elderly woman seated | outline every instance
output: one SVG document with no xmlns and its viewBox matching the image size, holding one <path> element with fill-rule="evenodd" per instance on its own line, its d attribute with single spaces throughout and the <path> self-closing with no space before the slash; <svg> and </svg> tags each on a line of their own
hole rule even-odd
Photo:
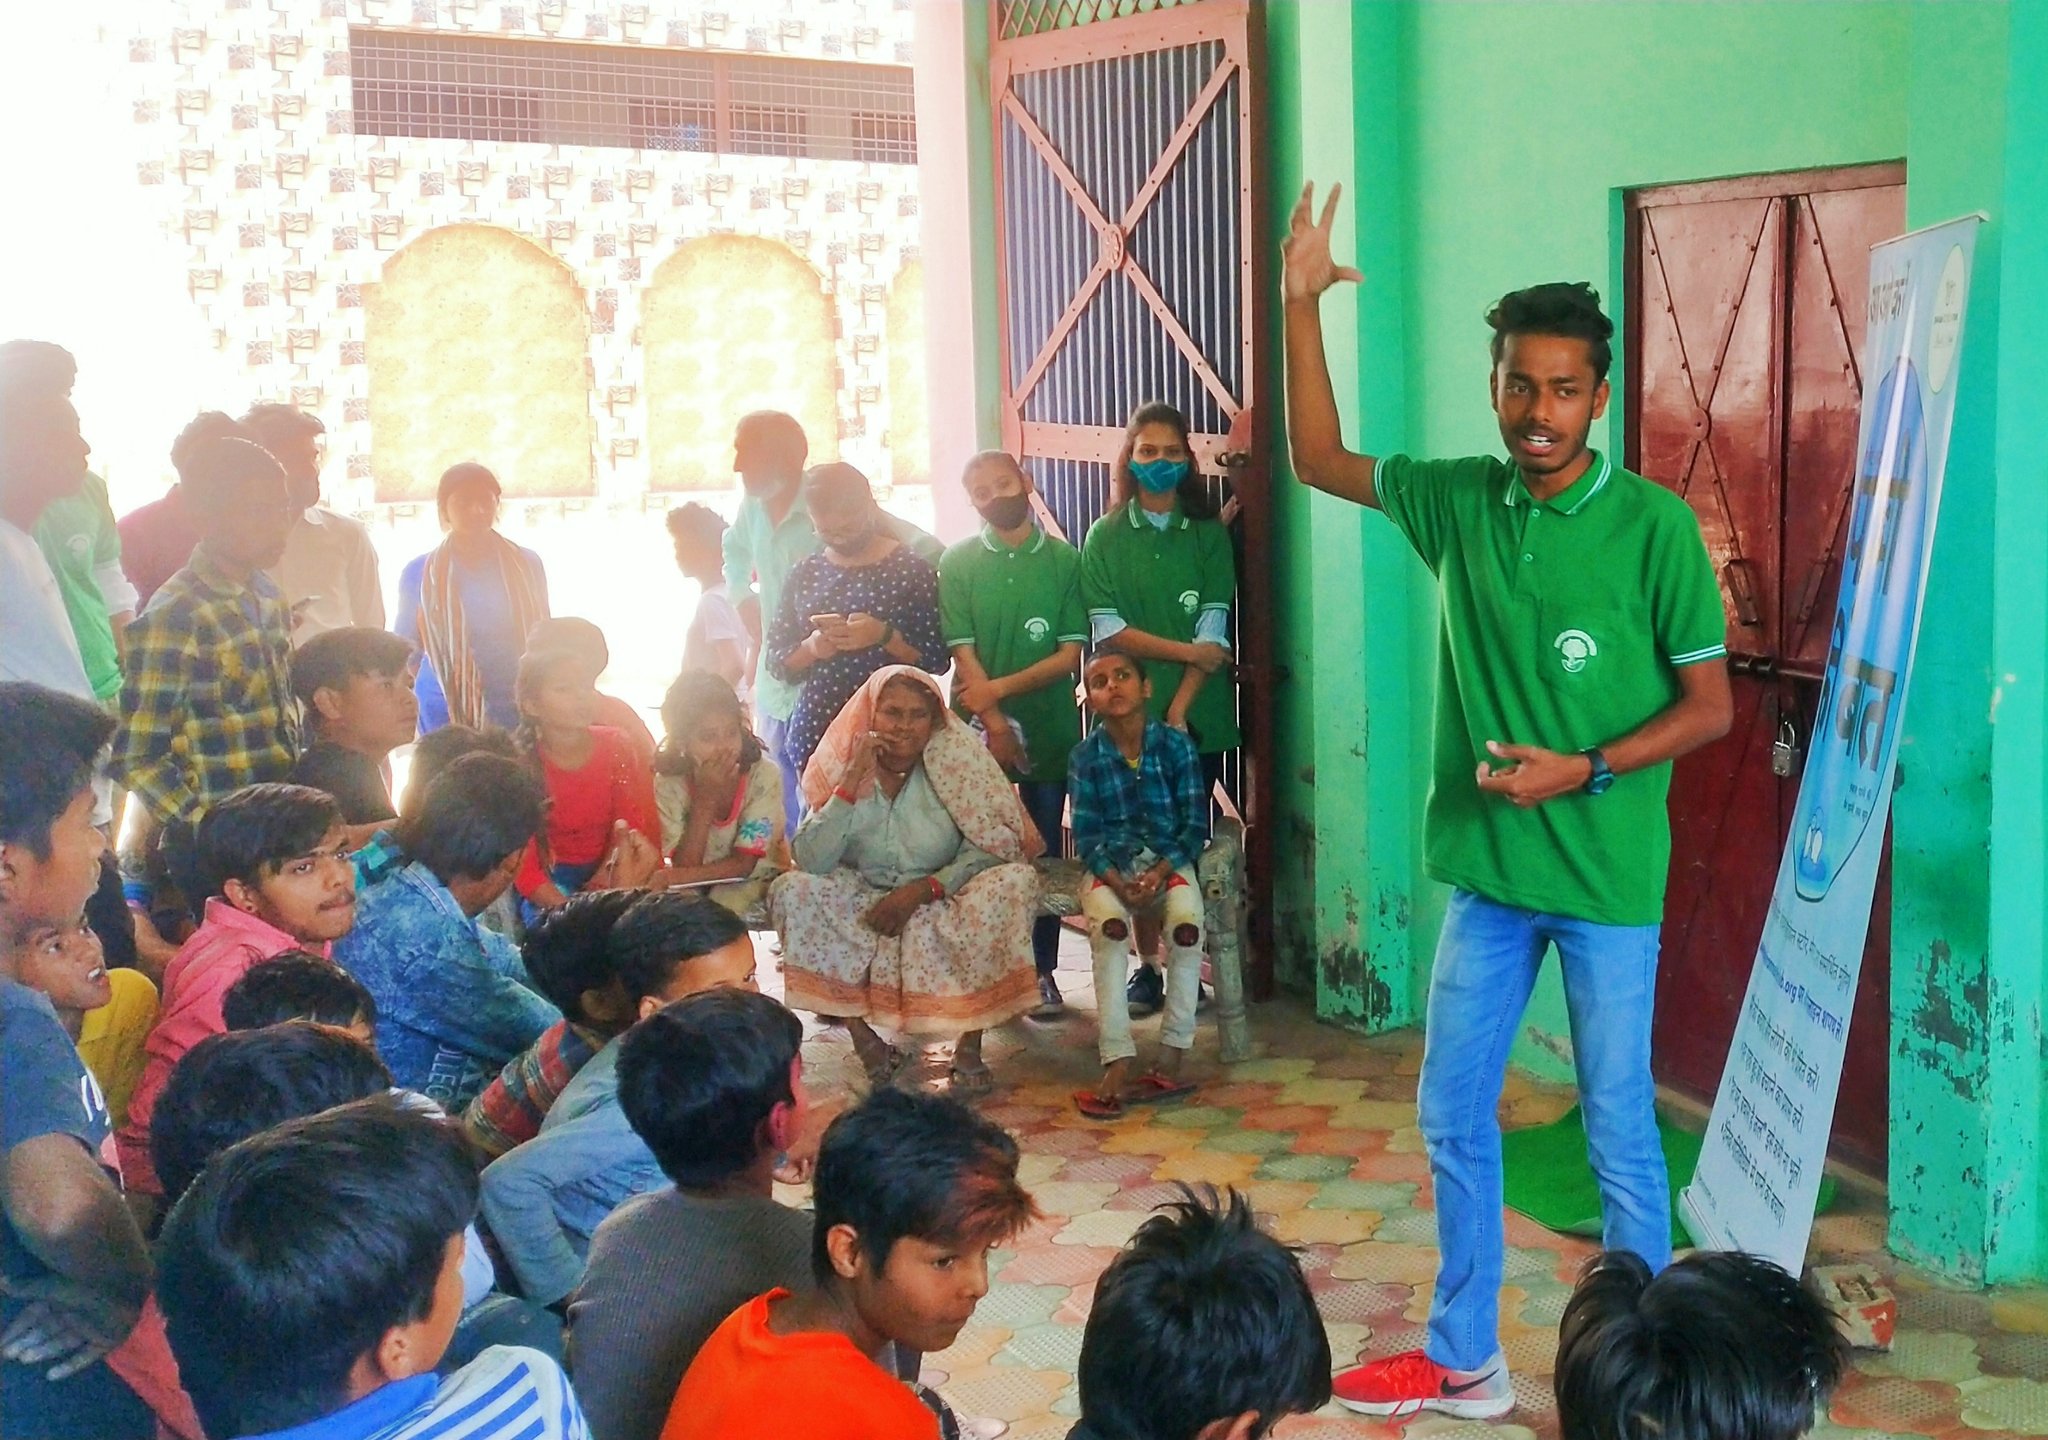
<svg viewBox="0 0 2048 1440">
<path fill-rule="evenodd" d="M 915 668 L 899 666 L 878 671 L 854 694 L 827 730 L 803 777 L 809 812 L 792 842 L 796 870 L 777 879 L 770 893 L 771 914 L 783 938 L 787 1003 L 823 1016 L 845 1017 L 871 1082 L 886 1085 L 906 1059 L 874 1027 L 910 1036 L 958 1034 L 952 1073 L 955 1094 L 986 1095 L 993 1082 L 981 1055 L 981 1031 L 1030 1009 L 1037 997 L 1031 935 L 1038 881 L 1029 860 L 1044 848 L 1009 782 L 977 737 L 947 709 L 934 679 Z"/>
</svg>

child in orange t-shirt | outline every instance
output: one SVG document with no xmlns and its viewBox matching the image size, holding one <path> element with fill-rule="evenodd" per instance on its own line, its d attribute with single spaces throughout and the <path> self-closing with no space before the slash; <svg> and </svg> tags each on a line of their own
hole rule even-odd
<svg viewBox="0 0 2048 1440">
<path fill-rule="evenodd" d="M 988 1290 L 988 1253 L 1036 1217 L 1036 1207 L 1017 1179 L 1018 1147 L 1002 1130 L 952 1098 L 883 1090 L 835 1120 L 824 1136 L 814 1175 L 813 1288 L 797 1295 L 778 1289 L 751 1301 L 728 1318 L 702 1346 L 677 1392 L 660 1440 L 774 1440 L 798 1432 L 813 1440 L 936 1440 L 939 1417 L 916 1392 L 883 1367 L 884 1350 L 893 1342 L 928 1354 L 949 1348 Z"/>
</svg>

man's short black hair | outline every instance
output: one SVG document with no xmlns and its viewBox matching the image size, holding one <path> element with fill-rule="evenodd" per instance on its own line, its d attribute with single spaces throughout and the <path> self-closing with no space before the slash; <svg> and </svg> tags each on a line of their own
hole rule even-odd
<svg viewBox="0 0 2048 1440">
<path fill-rule="evenodd" d="M 802 1041 L 802 1022 L 778 1001 L 756 991 L 728 988 L 702 992 L 667 1006 L 626 1032 L 618 1056 L 618 1098 L 625 1117 L 675 1185 L 688 1189 L 706 1189 L 746 1170 L 760 1157 L 761 1128 L 777 1105 L 793 1104 L 792 1068 Z"/>
<path fill-rule="evenodd" d="M 0 342 L 0 383 L 21 383 L 26 387 L 40 387 L 55 395 L 69 397 L 74 387 L 77 373 L 76 359 L 68 349 L 54 342 L 24 338 Z"/>
<path fill-rule="evenodd" d="M 399 807 L 402 816 L 416 813 L 430 783 L 458 759 L 470 754 L 490 754 L 516 760 L 521 758 L 515 741 L 508 731 L 495 727 L 475 728 L 459 724 L 449 724 L 421 736 L 413 747 L 403 800 Z"/>
<path fill-rule="evenodd" d="M 608 947 L 616 973 L 633 999 L 659 994 L 682 965 L 748 936 L 744 922 L 730 910 L 696 894 L 673 890 L 647 894 L 636 899 L 612 929 Z"/>
<path fill-rule="evenodd" d="M 531 984 L 571 1021 L 587 1019 L 580 1008 L 583 992 L 602 989 L 618 976 L 607 942 L 620 919 L 643 895 L 640 891 L 619 889 L 578 892 L 559 908 L 544 912 L 528 929 L 520 947 Z"/>
<path fill-rule="evenodd" d="M 1581 339 L 1587 343 L 1589 359 L 1598 381 L 1605 381 L 1611 365 L 1614 325 L 1604 313 L 1598 292 L 1585 282 L 1551 282 L 1512 292 L 1500 298 L 1485 318 L 1492 330 L 1491 355 L 1495 366 L 1501 362 L 1508 336 L 1536 334 Z"/>
<path fill-rule="evenodd" d="M 284 1023 L 205 1037 L 182 1056 L 170 1073 L 150 1119 L 149 1138 L 151 1157 L 167 1200 L 178 1198 L 214 1157 L 240 1141 L 284 1122 L 389 1091 L 392 1077 L 372 1047 L 343 1030 L 317 1024 Z"/>
<path fill-rule="evenodd" d="M 1018 1146 L 1007 1133 L 953 1097 L 883 1089 L 835 1119 L 824 1136 L 814 1174 L 813 1275 L 821 1286 L 838 1282 L 828 1247 L 828 1232 L 843 1224 L 855 1230 L 862 1256 L 879 1273 L 899 1240 L 910 1238 L 938 1244 L 1000 1244 L 1037 1216 L 1036 1208 L 1017 1178 Z"/>
<path fill-rule="evenodd" d="M 405 675 L 415 654 L 413 645 L 390 631 L 365 627 L 343 627 L 314 636 L 295 651 L 291 661 L 291 682 L 294 693 L 310 715 L 314 714 L 314 695 L 322 688 L 342 689 L 355 676 Z"/>
<path fill-rule="evenodd" d="M 210 895 L 219 895 L 230 878 L 254 886 L 286 862 L 313 851 L 330 829 L 344 822 L 338 802 L 326 792 L 302 785 L 267 783 L 244 787 L 225 797 L 205 813 L 195 833 L 199 861 Z"/>
<path fill-rule="evenodd" d="M 1679 1260 L 1653 1278 L 1646 1263 L 1633 1253 L 1614 1251 L 1593 1258 L 1564 1310 L 1553 1376 L 1563 1440 L 1667 1440 L 1676 1436 L 1705 1436 L 1720 1440 L 1793 1440 L 1806 1432 L 1845 1368 L 1848 1349 L 1823 1302 L 1798 1280 L 1762 1258 L 1735 1252 L 1700 1252 Z"/>
<path fill-rule="evenodd" d="M 23 846 L 40 861 L 50 858 L 52 826 L 90 785 L 96 761 L 114 733 L 115 721 L 104 709 L 88 701 L 27 682 L 0 682 L 0 843 Z"/>
<path fill-rule="evenodd" d="M 295 949 L 256 963 L 228 988 L 222 1000 L 222 1016 L 228 1031 L 247 1031 L 291 1021 L 304 1021 L 326 1026 L 347 1027 L 360 1021 L 374 1026 L 377 1016 L 375 1000 L 362 984 L 333 961 Z"/>
<path fill-rule="evenodd" d="M 282 440 L 304 435 L 323 435 L 327 429 L 318 416 L 289 403 L 271 401 L 254 403 L 240 419 L 241 425 L 261 441 Z"/>
<path fill-rule="evenodd" d="M 422 1320 L 431 1308 L 450 1245 L 474 1217 L 479 1181 L 458 1130 L 384 1095 L 278 1126 L 237 1144 L 212 1160 L 171 1212 L 161 1236 L 157 1294 L 182 1380 L 207 1434 L 219 1440 L 292 1428 L 330 1413 L 344 1403 L 349 1372 L 392 1328 Z"/>
<path fill-rule="evenodd" d="M 542 780 L 528 763 L 494 754 L 476 753 L 458 758 L 428 785 L 416 814 L 403 818 L 397 836 L 403 853 L 432 871 L 443 882 L 481 879 L 530 842 L 543 824 L 546 798 Z"/>
<path fill-rule="evenodd" d="M 1260 1436 L 1288 1414 L 1312 1412 L 1330 1399 L 1331 1350 L 1313 1297 L 1292 1251 L 1260 1229 L 1247 1198 L 1233 1190 L 1226 1200 L 1182 1186 L 1183 1197 L 1146 1221 L 1099 1280 L 1086 1326 L 1077 1374 L 1083 1418 L 1094 1432 L 1127 1440 L 1191 1440 L 1211 1423 L 1256 1411 Z"/>
</svg>

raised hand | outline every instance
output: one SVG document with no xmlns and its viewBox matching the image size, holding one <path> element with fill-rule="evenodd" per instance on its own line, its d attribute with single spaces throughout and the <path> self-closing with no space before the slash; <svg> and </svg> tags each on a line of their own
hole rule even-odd
<svg viewBox="0 0 2048 1440">
<path fill-rule="evenodd" d="M 1306 185 L 1290 217 L 1289 232 L 1282 245 L 1283 267 L 1283 299 L 1288 302 L 1314 300 L 1338 281 L 1363 282 L 1363 273 L 1353 267 L 1336 265 L 1331 254 L 1331 233 L 1343 185 L 1333 185 L 1319 220 L 1315 217 L 1313 206 L 1313 181 Z"/>
</svg>

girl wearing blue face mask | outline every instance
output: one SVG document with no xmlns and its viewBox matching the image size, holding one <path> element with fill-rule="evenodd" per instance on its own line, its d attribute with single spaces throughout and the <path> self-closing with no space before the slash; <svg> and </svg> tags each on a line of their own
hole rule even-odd
<svg viewBox="0 0 2048 1440">
<path fill-rule="evenodd" d="M 1153 717 L 1194 738 L 1210 789 L 1221 776 L 1223 755 L 1240 744 L 1231 662 L 1230 611 L 1236 585 L 1231 541 L 1192 459 L 1186 418 L 1171 405 L 1153 401 L 1134 411 L 1113 469 L 1111 507 L 1090 529 L 1082 550 L 1081 581 L 1093 646 L 1114 648 L 1143 662 Z"/>
</svg>

